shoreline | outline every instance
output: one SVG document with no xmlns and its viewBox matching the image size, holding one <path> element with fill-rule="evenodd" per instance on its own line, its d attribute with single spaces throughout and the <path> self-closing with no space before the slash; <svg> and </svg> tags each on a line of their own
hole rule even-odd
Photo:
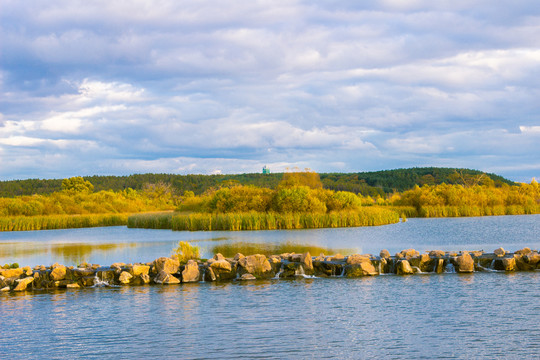
<svg viewBox="0 0 540 360">
<path fill-rule="evenodd" d="M 51 266 L 20 267 L 0 269 L 0 291 L 5 292 L 40 291 L 62 288 L 71 289 L 108 286 L 179 285 L 186 283 L 232 281 L 251 281 L 259 279 L 294 279 L 298 277 L 309 278 L 355 278 L 367 276 L 392 275 L 402 276 L 451 273 L 463 274 L 479 272 L 499 272 L 510 273 L 522 271 L 540 271 L 540 255 L 538 251 L 525 248 L 512 253 L 499 248 L 490 253 L 479 251 L 448 252 L 435 250 L 421 254 L 413 249 L 406 249 L 392 256 L 386 250 L 382 250 L 378 256 L 369 254 L 357 254 L 346 256 L 338 254 L 330 256 L 321 255 L 314 257 L 308 252 L 300 254 L 290 253 L 266 256 L 259 254 L 245 256 L 239 253 L 232 258 L 226 258 L 219 253 L 209 260 L 190 260 L 183 264 L 171 257 L 161 257 L 149 263 L 134 264 L 116 263 L 109 266 L 103 266 L 96 264 L 82 264 L 77 267 L 72 266 L 68 267 L 57 263 Z"/>
</svg>

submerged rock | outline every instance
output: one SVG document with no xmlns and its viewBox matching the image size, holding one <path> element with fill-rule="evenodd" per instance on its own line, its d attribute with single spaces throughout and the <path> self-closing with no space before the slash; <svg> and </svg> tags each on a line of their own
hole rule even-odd
<svg viewBox="0 0 540 360">
<path fill-rule="evenodd" d="M 256 280 L 256 277 L 251 274 L 247 273 L 245 274 L 244 274 L 238 279 L 242 281 Z"/>
</svg>

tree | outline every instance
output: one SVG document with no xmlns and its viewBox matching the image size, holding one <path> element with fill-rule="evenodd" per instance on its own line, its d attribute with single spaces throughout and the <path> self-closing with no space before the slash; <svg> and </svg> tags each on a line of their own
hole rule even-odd
<svg viewBox="0 0 540 360">
<path fill-rule="evenodd" d="M 90 182 L 85 180 L 80 176 L 78 177 L 74 177 L 63 179 L 62 184 L 62 190 L 72 193 L 90 193 L 94 191 L 94 186 Z"/>
</svg>

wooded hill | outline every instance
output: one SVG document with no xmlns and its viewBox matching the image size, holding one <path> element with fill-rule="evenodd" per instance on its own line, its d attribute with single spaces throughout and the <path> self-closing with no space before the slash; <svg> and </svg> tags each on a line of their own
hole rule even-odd
<svg viewBox="0 0 540 360">
<path fill-rule="evenodd" d="M 498 186 L 505 184 L 513 185 L 516 183 L 494 174 L 485 174 L 477 170 L 448 168 L 427 167 L 423 168 L 397 169 L 372 172 L 344 173 L 321 173 L 320 177 L 324 188 L 337 191 L 348 191 L 367 196 L 377 197 L 397 191 L 402 192 L 412 188 L 416 185 L 457 184 L 487 184 Z M 275 189 L 282 178 L 284 173 L 261 174 L 253 173 L 251 174 L 216 175 L 139 174 L 124 176 L 87 176 L 83 178 L 94 185 L 94 191 L 109 190 L 118 191 L 130 188 L 137 190 L 143 189 L 150 184 L 170 184 L 176 193 L 181 194 L 185 191 L 192 191 L 196 194 L 201 194 L 209 189 L 218 188 L 229 183 L 235 183 Z M 0 181 L 0 197 L 9 197 L 38 194 L 48 194 L 62 190 L 62 179 L 30 179 L 22 180 Z"/>
</svg>

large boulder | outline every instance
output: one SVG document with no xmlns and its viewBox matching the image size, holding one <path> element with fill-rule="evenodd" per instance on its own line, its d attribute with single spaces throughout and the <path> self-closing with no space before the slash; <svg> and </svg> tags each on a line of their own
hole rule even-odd
<svg viewBox="0 0 540 360">
<path fill-rule="evenodd" d="M 467 252 L 463 252 L 463 253 L 455 258 L 455 268 L 456 272 L 461 273 L 470 273 L 474 272 L 474 261 L 470 254 Z"/>
<path fill-rule="evenodd" d="M 118 281 L 122 284 L 129 284 L 130 282 L 133 277 L 133 275 L 126 271 L 122 271 L 120 274 Z"/>
<path fill-rule="evenodd" d="M 156 276 L 153 281 L 158 284 L 164 284 L 162 285 L 169 284 L 179 284 L 180 280 L 175 277 L 171 274 L 170 274 L 163 270 L 161 270 Z"/>
<path fill-rule="evenodd" d="M 522 255 L 526 255 L 531 253 L 533 251 L 530 248 L 526 247 L 525 248 L 515 251 L 515 254 Z"/>
<path fill-rule="evenodd" d="M 502 261 L 503 266 L 505 271 L 509 272 L 516 271 L 517 268 L 516 261 L 514 257 L 510 258 L 503 258 Z"/>
<path fill-rule="evenodd" d="M 441 258 L 445 256 L 445 252 L 441 250 L 433 250 L 429 252 L 429 256 L 433 258 Z"/>
<path fill-rule="evenodd" d="M 139 276 L 144 274 L 148 275 L 149 274 L 150 266 L 147 265 L 135 264 L 131 267 L 130 271 L 133 276 Z"/>
<path fill-rule="evenodd" d="M 61 265 L 56 265 L 58 266 L 55 266 L 50 274 L 50 279 L 54 281 L 60 281 L 66 279 L 67 269 L 65 266 Z"/>
<path fill-rule="evenodd" d="M 181 279 L 183 283 L 191 282 L 195 282 L 199 281 L 200 275 L 199 267 L 197 262 L 193 260 L 189 260 L 185 266 L 181 274 Z"/>
<path fill-rule="evenodd" d="M 414 249 L 407 249 L 403 250 L 399 253 L 396 254 L 396 258 L 400 259 L 404 258 L 404 259 L 408 260 L 411 258 L 416 257 L 420 255 L 419 252 Z"/>
<path fill-rule="evenodd" d="M 382 250 L 381 250 L 379 255 L 381 259 L 387 259 L 391 257 L 391 255 L 389 251 L 385 249 L 384 249 Z"/>
<path fill-rule="evenodd" d="M 445 271 L 445 260 L 441 258 L 437 258 L 439 259 L 434 259 L 435 262 L 436 260 L 435 272 L 438 274 L 444 273 Z"/>
<path fill-rule="evenodd" d="M 365 255 L 354 254 L 349 256 L 348 255 L 346 262 L 349 265 L 357 265 L 359 264 L 368 262 L 371 263 L 371 261 L 370 257 Z"/>
<path fill-rule="evenodd" d="M 265 255 L 259 254 L 254 255 L 250 255 L 240 259 L 238 262 L 239 267 L 239 271 L 241 274 L 248 273 L 253 275 L 257 277 L 271 277 L 272 273 L 272 267 Z"/>
<path fill-rule="evenodd" d="M 396 269 L 396 273 L 399 275 L 407 275 L 414 274 L 414 271 L 410 264 L 408 260 L 402 259 L 397 262 Z"/>
<path fill-rule="evenodd" d="M 371 276 L 376 275 L 379 273 L 377 271 L 371 262 L 371 261 L 367 262 L 366 261 L 362 262 L 346 266 L 345 271 L 346 276 L 348 277 L 352 277 Z"/>
<path fill-rule="evenodd" d="M 161 273 L 159 272 L 163 271 L 168 274 L 174 274 L 178 272 L 180 265 L 179 261 L 178 260 L 166 257 L 161 257 L 157 259 L 153 263 L 156 274 L 157 273 Z"/>
<path fill-rule="evenodd" d="M 437 259 L 433 259 L 427 254 L 421 254 L 419 258 L 419 264 L 418 266 L 421 272 L 430 272 L 434 271 L 434 269 Z"/>
<path fill-rule="evenodd" d="M 305 252 L 307 253 L 299 254 L 292 254 L 290 255 L 288 260 L 292 262 L 296 262 L 301 263 L 303 268 L 306 272 L 306 273 L 310 273 L 313 271 L 313 267 L 312 258 L 309 252 Z"/>
<path fill-rule="evenodd" d="M 505 256 L 506 252 L 502 247 L 499 248 L 494 250 L 494 254 L 499 257 L 501 257 Z"/>
<path fill-rule="evenodd" d="M 17 268 L 13 269 L 0 269 L 0 275 L 5 277 L 6 278 L 17 278 L 21 276 L 24 272 L 25 271 L 21 268 Z"/>
<path fill-rule="evenodd" d="M 236 276 L 236 266 L 234 266 L 228 261 L 224 259 L 219 260 L 215 260 L 211 262 L 209 260 L 209 265 L 208 269 L 212 271 L 217 280 L 233 280 Z"/>
<path fill-rule="evenodd" d="M 25 278 L 16 280 L 17 285 L 16 286 L 13 290 L 16 291 L 24 291 L 27 289 L 28 285 L 32 283 L 34 281 L 34 277 L 27 277 Z"/>
</svg>

